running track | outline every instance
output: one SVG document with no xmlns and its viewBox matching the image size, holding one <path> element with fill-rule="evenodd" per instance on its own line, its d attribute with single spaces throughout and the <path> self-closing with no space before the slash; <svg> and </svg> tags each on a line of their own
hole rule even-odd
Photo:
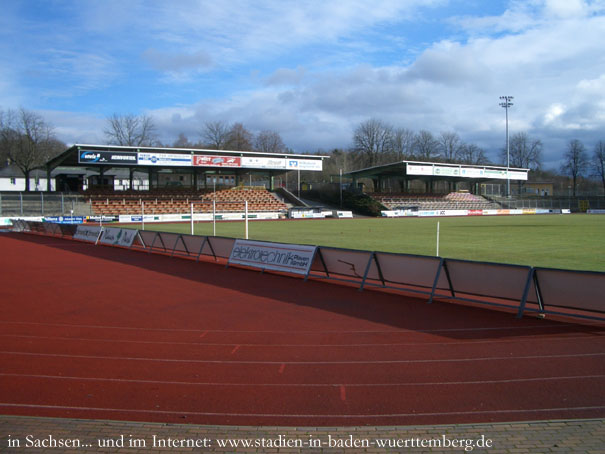
<svg viewBox="0 0 605 454">
<path fill-rule="evenodd" d="M 510 313 L 438 301 L 429 306 L 424 300 L 371 290 L 359 292 L 351 287 L 298 279 L 170 257 L 34 235 L 0 234 L 0 403 L 1 414 L 209 424 L 307 426 L 408 425 L 605 417 L 605 327 L 530 317 L 518 320 Z"/>
</svg>

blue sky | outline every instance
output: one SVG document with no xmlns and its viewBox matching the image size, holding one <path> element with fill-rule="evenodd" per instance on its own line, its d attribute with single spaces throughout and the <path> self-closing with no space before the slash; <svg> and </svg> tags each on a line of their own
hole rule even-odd
<svg viewBox="0 0 605 454">
<path fill-rule="evenodd" d="M 41 113 L 54 127 L 58 137 L 68 143 L 103 143 L 106 118 L 115 113 L 145 114 L 153 117 L 163 142 L 172 144 L 182 132 L 194 143 L 207 121 L 241 122 L 253 132 L 270 129 L 279 132 L 287 145 L 299 153 L 351 146 L 354 127 L 371 117 L 415 131 L 457 132 L 464 141 L 483 146 L 493 160 L 504 143 L 505 115 L 499 104 L 501 94 L 515 97 L 510 113 L 510 133 L 525 132 L 545 143 L 544 166 L 556 167 L 570 139 L 580 139 L 590 151 L 597 140 L 605 140 L 605 0 L 416 0 L 228 1 L 56 0 L 3 0 L 0 18 L 0 110 L 22 107 Z"/>
</svg>

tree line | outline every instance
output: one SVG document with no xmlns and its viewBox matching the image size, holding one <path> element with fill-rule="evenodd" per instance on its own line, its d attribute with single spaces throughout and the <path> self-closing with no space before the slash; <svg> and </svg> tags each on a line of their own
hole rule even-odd
<svg viewBox="0 0 605 454">
<path fill-rule="evenodd" d="M 523 132 L 515 133 L 510 137 L 508 150 L 503 146 L 498 155 L 498 162 L 491 162 L 487 157 L 485 150 L 475 144 L 464 142 L 456 132 L 446 131 L 435 135 L 427 130 L 414 131 L 403 127 L 396 127 L 379 119 L 372 118 L 360 123 L 353 131 L 352 146 L 327 152 L 317 151 L 332 158 L 326 163 L 323 180 L 328 180 L 330 174 L 380 165 L 405 160 L 483 165 L 489 164 L 531 169 L 537 172 L 542 167 L 543 142 Z M 144 146 L 245 151 L 256 151 L 266 153 L 284 153 L 293 152 L 285 144 L 279 133 L 269 130 L 264 130 L 254 134 L 240 122 L 210 121 L 205 123 L 198 132 L 198 140 L 191 143 L 183 132 L 172 144 L 163 144 L 159 141 L 157 128 L 152 118 L 146 115 L 114 114 L 106 119 L 105 138 L 107 144 L 127 146 Z M 26 178 L 26 191 L 29 191 L 29 176 L 32 171 L 65 150 L 67 146 L 57 139 L 53 127 L 40 115 L 22 108 L 17 110 L 0 110 L 0 167 L 10 164 L 17 166 Z M 575 138 L 569 142 L 563 156 L 563 163 L 558 172 L 571 178 L 574 196 L 579 179 L 583 177 L 597 178 L 605 189 L 605 141 L 597 142 L 591 156 L 583 143 Z"/>
<path fill-rule="evenodd" d="M 191 142 L 184 133 L 180 133 L 177 139 L 172 144 L 163 144 L 158 139 L 157 129 L 154 124 L 152 118 L 148 116 L 122 115 L 115 114 L 107 119 L 107 128 L 103 131 L 108 144 L 127 146 L 147 146 L 185 148 L 199 148 L 221 150 L 246 151 L 257 151 L 267 153 L 284 153 L 289 151 L 283 141 L 279 133 L 269 130 L 264 130 L 255 135 L 242 124 L 238 122 L 231 124 L 224 121 L 207 121 L 198 132 L 199 140 L 195 142 Z"/>
<path fill-rule="evenodd" d="M 53 128 L 44 119 L 41 115 L 22 108 L 18 110 L 0 110 L 0 167 L 10 164 L 15 165 L 23 174 L 25 178 L 25 190 L 30 191 L 30 176 L 31 172 L 62 152 L 66 149 L 66 145 L 56 138 Z"/>
</svg>

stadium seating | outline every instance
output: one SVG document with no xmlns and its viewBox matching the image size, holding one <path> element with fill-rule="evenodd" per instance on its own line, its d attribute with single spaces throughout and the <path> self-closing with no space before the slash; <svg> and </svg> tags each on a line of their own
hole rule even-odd
<svg viewBox="0 0 605 454">
<path fill-rule="evenodd" d="M 403 207 L 417 207 L 423 210 L 466 210 L 497 209 L 501 208 L 498 204 L 491 202 L 480 196 L 465 192 L 453 192 L 448 194 L 417 194 L 395 193 L 372 193 L 371 196 L 389 209 L 395 209 Z"/>
<path fill-rule="evenodd" d="M 217 200 L 217 211 L 224 212 L 243 212 L 245 208 L 245 201 L 248 201 L 248 210 L 252 212 L 286 212 L 287 206 L 263 187 L 238 187 L 216 191 L 208 190 L 198 191 L 179 189 L 154 190 L 142 192 L 132 191 L 115 192 L 94 190 L 87 192 L 93 214 L 101 215 L 141 214 L 143 202 L 146 214 L 168 214 L 189 213 L 191 204 L 198 202 L 195 207 L 196 212 L 212 212 L 212 201 Z"/>
</svg>

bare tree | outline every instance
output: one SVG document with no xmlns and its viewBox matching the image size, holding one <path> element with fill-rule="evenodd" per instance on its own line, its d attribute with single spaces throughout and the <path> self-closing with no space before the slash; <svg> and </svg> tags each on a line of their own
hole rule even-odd
<svg viewBox="0 0 605 454">
<path fill-rule="evenodd" d="M 575 139 L 568 144 L 568 148 L 564 156 L 564 162 L 561 169 L 564 174 L 571 176 L 573 187 L 573 196 L 576 197 L 577 178 L 581 176 L 588 166 L 588 157 L 583 144 L 579 140 Z"/>
<path fill-rule="evenodd" d="M 10 117 L 15 114 L 8 110 L 7 112 L 0 110 L 0 168 L 10 164 L 10 150 L 14 143 L 13 134 L 16 135 L 16 131 L 12 129 L 12 122 Z"/>
<path fill-rule="evenodd" d="M 173 143 L 173 147 L 178 148 L 192 148 L 195 146 L 188 139 L 184 133 L 179 133 L 178 139 Z"/>
<path fill-rule="evenodd" d="M 509 142 L 510 154 L 510 167 L 527 168 L 534 170 L 538 170 L 541 166 L 543 145 L 539 139 L 530 138 L 526 133 L 523 132 L 513 135 Z M 500 153 L 501 162 L 507 163 L 507 151 L 505 147 Z"/>
<path fill-rule="evenodd" d="M 52 127 L 38 114 L 21 108 L 18 112 L 10 111 L 0 114 L 0 146 L 13 164 L 19 168 L 25 177 L 25 191 L 30 191 L 30 175 L 31 171 L 43 165 L 50 159 L 60 153 L 67 147 L 55 138 Z"/>
<path fill-rule="evenodd" d="M 151 117 L 142 115 L 138 116 L 131 114 L 122 115 L 114 114 L 107 119 L 108 127 L 104 132 L 109 144 L 125 146 L 153 146 L 157 139 L 156 128 Z"/>
<path fill-rule="evenodd" d="M 433 160 L 438 154 L 438 150 L 439 144 L 430 131 L 422 130 L 414 137 L 413 149 L 415 158 L 424 161 L 429 161 Z"/>
<path fill-rule="evenodd" d="M 605 192 L 605 141 L 599 141 L 595 146 L 593 153 L 592 165 L 594 173 L 601 181 Z"/>
<path fill-rule="evenodd" d="M 392 127 L 377 119 L 371 119 L 362 123 L 355 129 L 353 141 L 355 150 L 363 156 L 364 164 L 371 167 L 377 164 L 379 155 L 383 153 L 387 152 L 391 149 L 392 139 Z"/>
<path fill-rule="evenodd" d="M 474 144 L 464 144 L 458 150 L 456 159 L 464 164 L 479 165 L 489 164 L 489 161 L 483 149 Z"/>
<path fill-rule="evenodd" d="M 397 128 L 393 130 L 391 140 L 391 148 L 396 159 L 401 160 L 411 157 L 414 139 L 414 131 L 404 128 Z"/>
<path fill-rule="evenodd" d="M 265 130 L 259 133 L 256 138 L 255 142 L 255 146 L 256 150 L 265 153 L 283 153 L 286 147 L 279 133 L 273 131 Z"/>
<path fill-rule="evenodd" d="M 442 132 L 438 138 L 436 139 L 438 143 L 438 149 L 445 162 L 455 162 L 461 149 L 464 145 L 461 140 L 457 133 L 453 132 Z"/>
<path fill-rule="evenodd" d="M 226 122 L 222 121 L 213 121 L 205 123 L 203 131 L 201 133 L 202 138 L 209 148 L 220 150 L 224 150 L 229 142 L 230 128 Z"/>
<path fill-rule="evenodd" d="M 235 123 L 229 131 L 227 145 L 227 149 L 237 151 L 248 151 L 253 148 L 252 143 L 254 139 L 254 135 L 244 127 L 242 123 Z"/>
</svg>

